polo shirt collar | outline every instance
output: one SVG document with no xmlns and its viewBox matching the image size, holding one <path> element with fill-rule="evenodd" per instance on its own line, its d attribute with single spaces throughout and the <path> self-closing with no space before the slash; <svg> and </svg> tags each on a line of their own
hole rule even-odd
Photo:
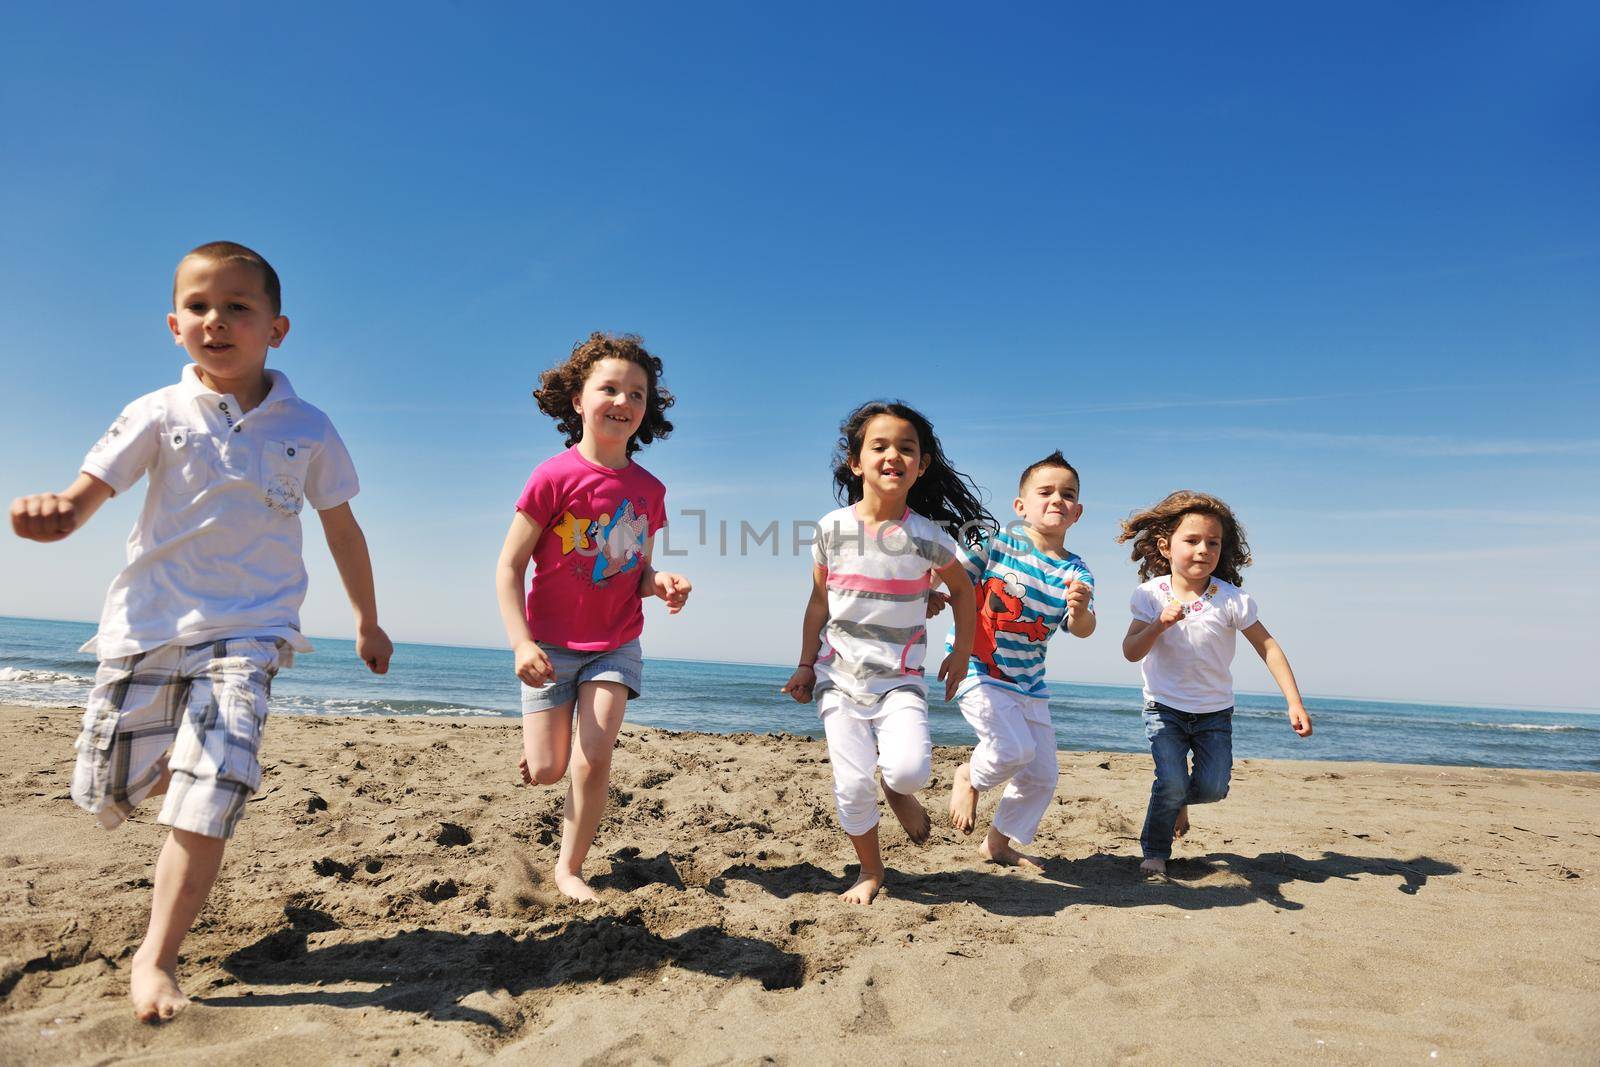
<svg viewBox="0 0 1600 1067">
<path fill-rule="evenodd" d="M 257 409 L 263 408 L 271 404 L 296 399 L 297 395 L 285 374 L 280 371 L 268 368 L 265 372 L 269 382 L 269 391 Z M 190 363 L 184 367 L 180 381 L 180 387 L 185 397 L 196 400 L 203 397 L 216 397 L 220 395 L 208 387 L 199 379 L 197 365 Z"/>
</svg>

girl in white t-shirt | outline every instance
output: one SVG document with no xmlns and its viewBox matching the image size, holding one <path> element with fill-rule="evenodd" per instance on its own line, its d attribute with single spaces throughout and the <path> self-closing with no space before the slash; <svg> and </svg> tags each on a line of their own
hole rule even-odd
<svg viewBox="0 0 1600 1067">
<path fill-rule="evenodd" d="M 1129 662 L 1142 662 L 1145 726 L 1155 764 L 1155 776 L 1141 838 L 1142 870 L 1152 877 L 1164 877 L 1174 838 L 1188 831 L 1187 806 L 1219 801 L 1227 795 L 1232 759 L 1231 721 L 1234 702 L 1230 665 L 1240 631 L 1261 656 L 1286 699 L 1290 726 L 1299 737 L 1311 736 L 1312 726 L 1284 652 L 1258 619 L 1255 601 L 1241 590 L 1240 571 L 1252 561 L 1243 528 L 1225 503 L 1209 495 L 1182 489 L 1124 521 L 1118 543 L 1133 541 L 1131 557 L 1138 564 L 1141 583 L 1131 597 L 1132 620 L 1122 648 Z"/>
<path fill-rule="evenodd" d="M 975 594 L 958 558 L 953 532 L 969 542 L 994 524 L 969 481 L 947 463 L 930 423 L 918 411 L 897 402 L 874 402 L 859 407 L 844 421 L 835 454 L 834 482 L 840 508 L 822 518 L 813 548 L 813 585 L 804 616 L 799 664 L 782 691 L 804 704 L 816 696 L 827 740 L 838 816 L 860 862 L 858 880 L 840 896 L 850 903 L 871 904 L 886 877 L 878 840 L 877 773 L 881 773 L 883 795 L 912 842 L 923 843 L 930 833 L 929 817 L 915 795 L 931 776 L 931 750 L 923 663 L 926 652 L 926 609 L 932 573 L 948 583 L 955 624 L 953 646 L 938 671 L 947 701 L 966 673 L 975 629 Z"/>
</svg>

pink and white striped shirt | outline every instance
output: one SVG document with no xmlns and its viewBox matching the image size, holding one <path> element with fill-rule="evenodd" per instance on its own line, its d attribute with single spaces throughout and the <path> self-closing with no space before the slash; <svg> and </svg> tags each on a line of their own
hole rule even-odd
<svg viewBox="0 0 1600 1067">
<path fill-rule="evenodd" d="M 956 559 L 956 544 L 948 534 L 926 518 L 909 511 L 900 520 L 871 525 L 856 517 L 853 507 L 843 507 L 823 516 L 813 554 L 815 563 L 826 570 L 829 614 L 817 663 L 817 693 L 834 687 L 859 704 L 873 705 L 893 689 L 910 688 L 926 693 L 923 669 L 926 647 L 926 608 L 931 573 Z"/>
</svg>

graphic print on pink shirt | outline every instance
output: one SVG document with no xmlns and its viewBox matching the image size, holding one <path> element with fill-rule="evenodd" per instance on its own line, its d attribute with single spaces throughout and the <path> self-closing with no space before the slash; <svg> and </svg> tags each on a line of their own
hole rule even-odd
<svg viewBox="0 0 1600 1067">
<path fill-rule="evenodd" d="M 586 651 L 616 648 L 640 635 L 643 619 L 637 587 L 650 537 L 665 524 L 665 487 L 635 462 L 617 471 L 586 460 L 572 448 L 536 467 L 516 506 L 544 530 L 532 554 L 535 571 L 527 599 L 527 616 L 534 639 Z"/>
</svg>

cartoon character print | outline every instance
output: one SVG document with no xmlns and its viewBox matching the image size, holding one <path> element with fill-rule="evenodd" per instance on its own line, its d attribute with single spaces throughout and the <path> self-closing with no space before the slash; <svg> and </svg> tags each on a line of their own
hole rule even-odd
<svg viewBox="0 0 1600 1067">
<path fill-rule="evenodd" d="M 1045 641 L 1048 636 L 1048 627 L 1037 618 L 1023 619 L 1025 588 L 1016 574 L 1008 573 L 1003 576 L 990 576 L 976 584 L 977 604 L 977 623 L 972 654 L 982 664 L 988 676 L 1002 679 L 1006 676 L 995 660 L 998 632 L 1020 634 L 1032 641 Z"/>
<path fill-rule="evenodd" d="M 597 586 L 611 578 L 632 571 L 640 566 L 648 534 L 648 524 L 643 515 L 636 511 L 632 501 L 626 501 L 614 516 L 603 515 L 592 525 L 597 552 L 590 577 Z"/>
<path fill-rule="evenodd" d="M 592 584 L 601 587 L 610 579 L 637 569 L 641 565 L 649 531 L 642 504 L 626 500 L 614 514 L 604 513 L 597 518 L 588 518 L 566 511 L 549 529 L 560 540 L 562 557 L 577 556 L 572 562 L 574 572 L 585 576 Z"/>
</svg>

